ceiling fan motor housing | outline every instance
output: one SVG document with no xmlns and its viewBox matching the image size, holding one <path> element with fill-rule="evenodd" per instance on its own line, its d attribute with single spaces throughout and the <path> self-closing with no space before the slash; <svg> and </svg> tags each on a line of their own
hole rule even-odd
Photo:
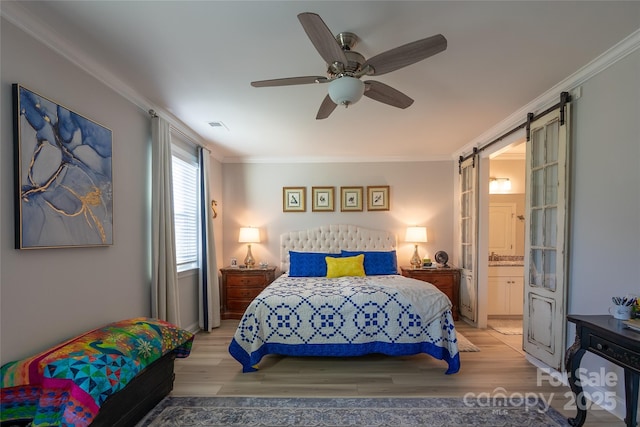
<svg viewBox="0 0 640 427">
<path fill-rule="evenodd" d="M 361 70 L 362 65 L 365 61 L 364 56 L 357 52 L 350 50 L 357 41 L 357 36 L 352 33 L 340 33 L 336 38 L 340 43 L 347 59 L 346 64 L 336 62 L 328 66 L 328 74 L 332 80 L 329 85 L 328 92 L 330 99 L 337 105 L 342 105 L 347 106 L 358 102 L 362 97 L 365 90 L 365 86 L 363 82 L 359 80 L 362 75 Z"/>
<path fill-rule="evenodd" d="M 334 62 L 333 64 L 329 64 L 327 72 L 331 78 L 335 78 L 344 75 L 354 76 L 360 78 L 364 73 L 360 73 L 362 65 L 365 61 L 364 56 L 357 52 L 347 50 L 344 52 L 347 59 L 347 63 L 343 64 L 338 62 Z"/>
</svg>

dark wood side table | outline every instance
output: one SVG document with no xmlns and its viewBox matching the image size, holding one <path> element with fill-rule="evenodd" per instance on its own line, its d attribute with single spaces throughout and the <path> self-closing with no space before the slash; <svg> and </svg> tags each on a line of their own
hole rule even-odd
<svg viewBox="0 0 640 427">
<path fill-rule="evenodd" d="M 231 268 L 229 267 L 220 269 L 222 277 L 221 284 L 221 298 L 222 304 L 221 319 L 241 319 L 246 309 L 253 299 L 268 285 L 275 279 L 275 266 L 263 268 Z"/>
<path fill-rule="evenodd" d="M 460 277 L 460 269 L 454 268 L 423 268 L 415 269 L 411 267 L 401 267 L 401 271 L 403 276 L 431 283 L 448 296 L 452 304 L 452 318 L 457 321 L 459 318 L 459 299 Z"/>
<path fill-rule="evenodd" d="M 565 362 L 566 370 L 569 375 L 569 382 L 571 389 L 576 396 L 577 414 L 575 418 L 569 418 L 569 423 L 573 426 L 582 426 L 585 422 L 587 411 L 587 404 L 579 378 L 580 361 L 587 350 L 615 364 L 624 368 L 625 386 L 625 399 L 626 409 L 625 422 L 628 427 L 636 427 L 639 384 L 640 374 L 640 333 L 623 327 L 623 321 L 614 319 L 611 315 L 569 315 L 566 319 L 576 324 L 576 338 L 574 343 L 567 351 Z"/>
</svg>

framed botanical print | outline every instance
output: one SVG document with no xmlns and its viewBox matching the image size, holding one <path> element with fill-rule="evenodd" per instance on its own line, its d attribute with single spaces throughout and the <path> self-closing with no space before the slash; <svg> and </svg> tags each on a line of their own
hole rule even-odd
<svg viewBox="0 0 640 427">
<path fill-rule="evenodd" d="M 306 187 L 283 187 L 283 212 L 306 212 Z"/>
<path fill-rule="evenodd" d="M 363 187 L 340 187 L 341 197 L 341 211 L 363 211 Z"/>
<path fill-rule="evenodd" d="M 312 212 L 320 212 L 324 211 L 329 212 L 334 212 L 334 187 L 312 187 L 312 196 L 313 200 L 312 205 Z"/>
<path fill-rule="evenodd" d="M 367 186 L 367 209 L 370 211 L 385 211 L 389 210 L 389 186 Z"/>
</svg>

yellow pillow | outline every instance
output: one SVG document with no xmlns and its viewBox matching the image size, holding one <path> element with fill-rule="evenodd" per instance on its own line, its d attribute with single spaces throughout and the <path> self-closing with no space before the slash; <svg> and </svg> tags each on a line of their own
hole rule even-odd
<svg viewBox="0 0 640 427">
<path fill-rule="evenodd" d="M 325 257 L 327 265 L 327 278 L 334 278 L 346 276 L 365 276 L 364 263 L 364 253 L 356 256 L 336 258 L 330 257 Z"/>
</svg>

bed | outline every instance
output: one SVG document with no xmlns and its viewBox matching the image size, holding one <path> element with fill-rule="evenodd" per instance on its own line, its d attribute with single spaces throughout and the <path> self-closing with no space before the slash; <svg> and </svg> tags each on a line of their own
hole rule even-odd
<svg viewBox="0 0 640 427">
<path fill-rule="evenodd" d="M 87 332 L 31 357 L 5 364 L 0 369 L 1 386 L 0 419 L 2 426 L 75 426 L 110 427 L 134 425 L 141 418 L 172 390 L 174 376 L 173 369 L 175 357 L 188 357 L 193 341 L 193 334 L 161 320 L 141 317 L 112 323 Z"/>
<path fill-rule="evenodd" d="M 455 327 L 449 299 L 432 284 L 398 275 L 396 255 L 396 236 L 392 233 L 349 225 L 330 225 L 307 230 L 286 233 L 280 236 L 282 274 L 251 302 L 240 321 L 229 347 L 229 352 L 242 366 L 244 372 L 256 371 L 261 358 L 269 354 L 296 356 L 358 356 L 375 353 L 397 356 L 425 353 L 447 363 L 446 375 L 458 372 L 460 364 Z"/>
</svg>

